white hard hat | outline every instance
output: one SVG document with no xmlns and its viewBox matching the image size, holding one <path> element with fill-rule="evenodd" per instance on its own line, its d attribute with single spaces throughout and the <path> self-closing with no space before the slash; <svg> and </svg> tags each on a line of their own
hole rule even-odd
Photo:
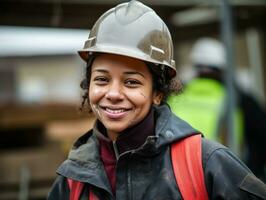
<svg viewBox="0 0 266 200">
<path fill-rule="evenodd" d="M 225 49 L 222 43 L 219 41 L 215 39 L 211 38 L 202 38 L 197 41 L 196 42 L 192 48 L 191 54 L 191 58 L 193 65 L 202 65 L 220 69 L 224 69 L 225 67 L 226 62 L 225 55 Z"/>
<path fill-rule="evenodd" d="M 131 1 L 126 3 L 122 3 L 104 13 L 96 22 L 90 32 L 88 40 L 85 42 L 84 47 L 79 53 L 82 59 L 86 61 L 94 53 L 109 53 L 131 57 L 152 63 L 157 67 L 157 64 L 164 65 L 170 78 L 174 77 L 176 74 L 175 62 L 173 58 L 173 44 L 170 32 L 161 18 L 149 7 L 138 1 Z"/>
</svg>

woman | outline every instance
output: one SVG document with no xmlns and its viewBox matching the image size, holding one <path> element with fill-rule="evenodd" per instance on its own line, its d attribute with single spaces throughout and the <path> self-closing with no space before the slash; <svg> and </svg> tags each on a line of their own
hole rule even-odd
<svg viewBox="0 0 266 200">
<path fill-rule="evenodd" d="M 79 52 L 81 57 L 87 62 L 86 78 L 81 85 L 87 92 L 84 97 L 88 102 L 91 109 L 97 118 L 94 128 L 84 135 L 76 142 L 67 159 L 59 168 L 57 172 L 59 174 L 49 194 L 48 199 L 125 199 L 143 200 L 156 199 L 183 199 L 180 189 L 176 181 L 171 161 L 170 148 L 172 144 L 190 136 L 200 134 L 173 114 L 165 102 L 169 94 L 173 92 L 178 92 L 180 85 L 175 79 L 176 71 L 173 56 L 173 46 L 170 34 L 166 26 L 153 10 L 137 1 L 132 1 L 128 3 L 123 3 L 103 14 L 93 27 L 83 49 Z M 255 177 L 245 165 L 240 161 L 225 147 L 202 138 L 202 157 L 205 185 L 209 199 L 265 199 L 265 185 Z M 73 198 L 73 181 L 81 184 L 80 194 Z"/>
</svg>

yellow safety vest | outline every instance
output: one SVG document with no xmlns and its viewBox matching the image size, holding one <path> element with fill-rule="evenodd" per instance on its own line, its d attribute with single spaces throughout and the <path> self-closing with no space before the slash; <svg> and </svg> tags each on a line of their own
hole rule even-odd
<svg viewBox="0 0 266 200">
<path fill-rule="evenodd" d="M 167 102 L 174 113 L 182 119 L 186 121 L 192 125 L 196 129 L 203 133 L 206 138 L 224 143 L 226 145 L 224 141 L 224 136 L 220 134 L 220 130 L 218 130 L 220 119 L 224 113 L 225 109 L 225 87 L 219 82 L 215 80 L 206 78 L 196 78 L 188 83 L 185 87 L 183 93 L 179 95 L 175 95 L 170 96 Z M 241 150 L 243 143 L 243 124 L 242 115 L 238 108 L 234 115 L 236 124 L 234 126 L 234 140 L 236 141 L 237 151 L 235 153 L 239 154 Z"/>
</svg>

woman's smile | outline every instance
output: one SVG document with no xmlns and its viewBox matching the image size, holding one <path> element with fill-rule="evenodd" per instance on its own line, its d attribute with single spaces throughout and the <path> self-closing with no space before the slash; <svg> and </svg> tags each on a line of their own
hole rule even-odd
<svg viewBox="0 0 266 200">
<path fill-rule="evenodd" d="M 121 119 L 127 115 L 130 110 L 131 112 L 131 109 L 119 108 L 102 107 L 101 107 L 100 105 L 100 109 L 104 111 L 103 112 L 106 116 L 107 117 L 114 120 L 118 120 Z"/>
</svg>

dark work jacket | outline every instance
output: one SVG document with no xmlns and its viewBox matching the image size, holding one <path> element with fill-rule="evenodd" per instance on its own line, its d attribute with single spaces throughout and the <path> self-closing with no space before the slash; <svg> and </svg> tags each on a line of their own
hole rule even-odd
<svg viewBox="0 0 266 200">
<path fill-rule="evenodd" d="M 65 200 L 69 199 L 69 188 L 65 178 L 69 178 L 86 183 L 85 188 L 82 193 L 81 199 L 88 200 L 88 191 L 91 190 L 102 200 L 181 200 L 182 198 L 175 180 L 171 162 L 170 149 L 170 144 L 189 136 L 197 133 L 193 128 L 170 112 L 169 106 L 163 105 L 155 109 L 156 123 L 154 136 L 148 136 L 145 143 L 137 148 L 123 153 L 119 155 L 116 166 L 116 195 L 114 198 L 99 152 L 99 142 L 95 132 L 92 130 L 87 133 L 78 140 L 70 152 L 67 160 L 57 169 L 58 176 L 54 183 L 48 196 L 48 200 Z M 249 169 L 227 148 L 215 142 L 202 138 L 202 160 L 206 187 L 210 199 L 244 200 L 249 199 L 266 199 L 266 188 L 265 184 L 255 177 Z"/>
</svg>

